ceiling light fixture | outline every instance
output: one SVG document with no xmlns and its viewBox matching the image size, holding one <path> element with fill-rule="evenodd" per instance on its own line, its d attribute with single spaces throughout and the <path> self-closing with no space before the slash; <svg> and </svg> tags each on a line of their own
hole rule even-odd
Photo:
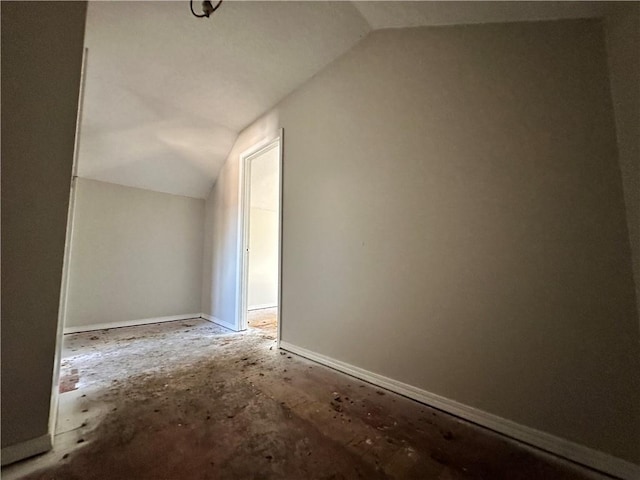
<svg viewBox="0 0 640 480">
<path fill-rule="evenodd" d="M 219 0 L 215 6 L 215 8 L 212 4 L 210 0 L 206 0 L 202 2 L 202 14 L 198 14 L 194 11 L 193 4 L 193 0 L 190 0 L 190 8 L 193 15 L 198 18 L 202 18 L 206 17 L 207 18 L 219 8 L 223 0 Z"/>
</svg>

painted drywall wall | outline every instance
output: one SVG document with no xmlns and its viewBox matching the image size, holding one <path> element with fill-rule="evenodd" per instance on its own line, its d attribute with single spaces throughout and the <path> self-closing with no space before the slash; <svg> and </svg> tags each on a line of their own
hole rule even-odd
<svg viewBox="0 0 640 480">
<path fill-rule="evenodd" d="M 278 127 L 284 127 L 283 206 L 282 339 L 289 343 L 417 387 L 489 413 L 635 463 L 640 463 L 640 363 L 638 323 L 602 24 L 599 20 L 388 30 L 373 33 L 241 134 L 212 193 L 210 205 L 214 220 L 212 263 L 226 267 L 213 270 L 214 311 L 231 316 L 235 299 L 235 282 L 238 154 L 257 140 L 274 135 Z"/>
<path fill-rule="evenodd" d="M 279 148 L 272 148 L 262 154 L 250 160 L 250 212 L 249 235 L 248 276 L 248 309 L 252 309 L 276 306 L 278 299 L 278 252 L 279 218 L 278 206 L 279 202 Z"/>
<path fill-rule="evenodd" d="M 68 306 L 65 328 L 195 313 L 200 314 L 203 243 L 204 200 L 162 193 L 87 179 L 78 178 L 75 203 L 74 226 L 71 246 Z"/>
<path fill-rule="evenodd" d="M 49 434 L 49 417 L 65 238 L 74 148 L 86 8 L 86 2 L 1 2 L 2 40 L 2 363 L 2 438 L 3 464 L 7 448 L 14 447 L 11 460 L 39 452 L 18 447 L 25 442 L 47 448 L 47 442 L 38 442 Z"/>
<path fill-rule="evenodd" d="M 241 154 L 257 144 L 265 143 L 279 136 L 277 112 L 270 112 L 244 130 L 239 136 L 225 162 L 205 204 L 205 245 L 202 290 L 202 312 L 235 329 L 240 329 L 237 295 L 237 288 L 239 264 L 239 238 L 240 232 L 238 208 L 239 202 L 239 159 Z"/>
<path fill-rule="evenodd" d="M 616 125 L 618 148 L 627 213 L 627 220 L 632 251 L 637 305 L 640 313 L 640 2 L 611 2 L 606 18 L 607 46 L 610 72 L 611 86 Z"/>
<path fill-rule="evenodd" d="M 277 287 L 278 275 L 278 212 L 252 207 L 250 211 L 250 221 L 248 279 L 248 310 L 277 306 L 278 291 Z"/>
</svg>

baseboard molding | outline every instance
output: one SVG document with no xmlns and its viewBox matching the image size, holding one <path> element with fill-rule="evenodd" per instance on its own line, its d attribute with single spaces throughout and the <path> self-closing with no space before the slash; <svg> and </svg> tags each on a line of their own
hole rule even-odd
<svg viewBox="0 0 640 480">
<path fill-rule="evenodd" d="M 500 433 L 512 438 L 556 455 L 588 467 L 625 480 L 635 480 L 640 478 L 640 466 L 607 454 L 550 434 L 517 423 L 418 388 L 311 351 L 291 344 L 282 340 L 279 345 L 283 349 L 367 382 L 436 408 Z"/>
<path fill-rule="evenodd" d="M 104 323 L 90 325 L 66 327 L 64 329 L 64 334 L 78 333 L 83 332 L 98 330 L 117 328 L 143 325 L 189 319 L 202 317 L 200 313 L 193 313 L 189 314 L 185 314 L 169 316 L 132 320 L 118 322 Z"/>
<path fill-rule="evenodd" d="M 13 445 L 1 449 L 0 454 L 2 467 L 48 451 L 52 449 L 52 438 L 50 434 L 47 434 L 42 436 Z"/>
<path fill-rule="evenodd" d="M 199 316 L 204 319 L 230 330 L 234 332 L 237 332 L 235 325 L 229 323 L 219 319 L 219 318 L 206 314 L 202 313 Z"/>
<path fill-rule="evenodd" d="M 260 304 L 258 305 L 250 306 L 246 309 L 249 311 L 265 309 L 272 308 L 276 308 L 277 306 L 277 304 Z"/>
</svg>

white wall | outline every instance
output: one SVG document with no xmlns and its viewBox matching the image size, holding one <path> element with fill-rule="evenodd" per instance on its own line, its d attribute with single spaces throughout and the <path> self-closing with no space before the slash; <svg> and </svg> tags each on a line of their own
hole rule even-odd
<svg viewBox="0 0 640 480">
<path fill-rule="evenodd" d="M 2 344 L 2 464 L 50 449 L 49 419 L 64 251 L 82 58 L 86 2 L 2 2 L 0 6 L 2 19 Z"/>
<path fill-rule="evenodd" d="M 238 267 L 239 221 L 238 207 L 239 183 L 239 158 L 241 154 L 256 144 L 270 140 L 278 136 L 278 116 L 271 113 L 256 122 L 242 132 L 233 147 L 206 201 L 205 208 L 205 241 L 204 264 L 202 287 L 202 312 L 215 318 L 222 323 L 231 327 L 235 326 L 238 316 L 236 296 L 237 292 L 236 287 Z"/>
<path fill-rule="evenodd" d="M 249 235 L 248 286 L 248 309 L 252 309 L 278 305 L 278 253 L 279 211 L 279 180 L 278 176 L 279 164 L 279 148 L 273 148 L 250 160 L 250 212 Z"/>
<path fill-rule="evenodd" d="M 200 314 L 203 243 L 204 200 L 174 195 L 79 178 L 77 185 L 73 235 L 72 236 L 67 319 L 65 328 L 186 314 Z"/>
<path fill-rule="evenodd" d="M 278 294 L 277 284 L 278 278 L 278 212 L 252 207 L 250 211 L 249 259 L 248 270 L 248 310 L 277 306 Z"/>
<path fill-rule="evenodd" d="M 601 21 L 586 20 L 378 31 L 373 33 L 241 134 L 208 201 L 214 219 L 212 246 L 214 313 L 232 316 L 235 299 L 235 282 L 238 154 L 257 141 L 271 136 L 284 127 L 282 341 L 431 392 L 451 400 L 634 463 L 640 463 L 640 345 L 627 229 Z"/>
</svg>

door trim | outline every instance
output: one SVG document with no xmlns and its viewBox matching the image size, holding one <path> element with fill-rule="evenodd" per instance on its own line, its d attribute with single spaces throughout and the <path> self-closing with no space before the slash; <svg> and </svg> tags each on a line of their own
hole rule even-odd
<svg viewBox="0 0 640 480">
<path fill-rule="evenodd" d="M 84 47 L 81 67 L 78 100 L 76 118 L 74 146 L 67 217 L 67 221 L 61 278 L 61 283 L 56 333 L 56 342 L 54 354 L 54 364 L 52 378 L 52 385 L 49 412 L 49 422 L 48 427 L 52 445 L 55 440 L 58 413 L 59 395 L 59 387 L 64 329 L 67 320 L 70 270 L 74 224 L 76 209 L 76 197 L 78 178 L 78 166 L 79 146 L 85 94 L 88 48 Z"/>
<path fill-rule="evenodd" d="M 240 154 L 239 170 L 238 209 L 238 248 L 237 255 L 238 263 L 237 267 L 236 304 L 236 331 L 247 330 L 248 268 L 249 221 L 250 184 L 251 160 L 274 148 L 278 149 L 279 164 L 278 181 L 279 195 L 278 216 L 279 220 L 278 237 L 278 306 L 277 339 L 278 347 L 280 342 L 282 318 L 281 311 L 282 287 L 282 209 L 283 147 L 283 129 L 277 137 L 257 143 L 247 150 Z"/>
</svg>

